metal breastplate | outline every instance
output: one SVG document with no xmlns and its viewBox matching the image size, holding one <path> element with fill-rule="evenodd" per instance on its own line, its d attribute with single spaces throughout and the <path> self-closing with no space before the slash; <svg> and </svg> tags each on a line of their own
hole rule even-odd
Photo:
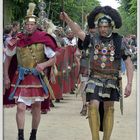
<svg viewBox="0 0 140 140">
<path fill-rule="evenodd" d="M 17 47 L 17 55 L 18 65 L 19 65 L 26 68 L 34 68 L 38 62 L 39 63 L 46 61 L 45 55 L 44 52 L 44 45 L 42 44 L 35 44 L 21 48 Z"/>
<path fill-rule="evenodd" d="M 118 76 L 120 67 L 119 60 L 115 59 L 115 46 L 113 45 L 113 41 L 108 42 L 104 43 L 106 44 L 98 42 L 94 45 L 94 48 L 92 56 L 90 63 L 91 69 L 91 74 L 97 76 L 105 78 L 116 77 Z"/>
</svg>

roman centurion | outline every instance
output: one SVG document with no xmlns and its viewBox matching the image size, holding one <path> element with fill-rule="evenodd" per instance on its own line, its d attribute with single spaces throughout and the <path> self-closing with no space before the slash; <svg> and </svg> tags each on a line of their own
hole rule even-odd
<svg viewBox="0 0 140 140">
<path fill-rule="evenodd" d="M 90 73 L 88 81 L 85 89 L 87 102 L 89 102 L 88 109 L 88 116 L 89 124 L 92 136 L 92 140 L 99 140 L 99 130 L 103 129 L 103 140 L 110 140 L 111 135 L 113 127 L 114 119 L 114 102 L 120 100 L 121 94 L 121 90 L 122 90 L 120 85 L 121 81 L 120 70 L 121 63 L 121 59 L 123 59 L 125 63 L 127 71 L 127 80 L 125 89 L 124 93 L 124 97 L 128 97 L 131 93 L 133 74 L 133 66 L 130 58 L 131 54 L 129 51 L 127 44 L 122 36 L 114 32 L 114 28 L 119 29 L 122 24 L 121 16 L 116 10 L 109 6 L 97 6 L 88 16 L 87 18 L 89 29 L 96 28 L 96 33 L 92 35 L 88 34 L 81 30 L 80 26 L 77 24 L 64 12 L 60 13 L 60 18 L 66 22 L 71 29 L 76 35 L 78 37 L 83 41 L 85 49 L 88 48 L 90 49 Z M 100 105 L 103 104 L 103 106 Z"/>
</svg>

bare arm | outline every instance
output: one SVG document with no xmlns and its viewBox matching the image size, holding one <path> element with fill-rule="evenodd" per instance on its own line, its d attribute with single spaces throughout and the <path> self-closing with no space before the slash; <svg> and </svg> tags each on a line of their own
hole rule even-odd
<svg viewBox="0 0 140 140">
<path fill-rule="evenodd" d="M 49 59 L 49 60 L 39 64 L 37 64 L 36 69 L 40 72 L 44 70 L 46 68 L 50 66 L 53 66 L 54 65 L 56 61 L 56 57 L 55 56 Z"/>
<path fill-rule="evenodd" d="M 130 96 L 131 92 L 132 85 L 133 75 L 133 65 L 130 57 L 129 57 L 125 60 L 126 70 L 127 80 L 127 84 L 125 90 L 125 94 L 124 92 L 125 96 L 126 97 Z"/>
<path fill-rule="evenodd" d="M 72 20 L 65 12 L 61 12 L 60 17 L 61 20 L 65 21 L 74 33 L 75 35 L 83 41 L 84 41 L 85 37 L 85 33 L 84 32 L 78 24 L 77 24 L 73 21 Z"/>
<path fill-rule="evenodd" d="M 4 64 L 4 84 L 6 89 L 9 89 L 10 87 L 10 81 L 8 72 L 11 61 L 12 57 L 10 56 L 6 56 L 6 58 Z"/>
</svg>

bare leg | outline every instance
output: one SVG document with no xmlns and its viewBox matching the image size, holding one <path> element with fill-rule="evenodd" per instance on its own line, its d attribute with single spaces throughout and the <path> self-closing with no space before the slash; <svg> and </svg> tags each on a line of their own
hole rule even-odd
<svg viewBox="0 0 140 140">
<path fill-rule="evenodd" d="M 86 99 L 86 94 L 84 90 L 85 90 L 86 82 L 87 81 L 83 81 L 83 83 L 82 81 L 80 85 L 80 89 L 82 100 L 83 106 L 81 111 L 80 114 L 84 116 L 87 114 L 87 110 Z"/>
<path fill-rule="evenodd" d="M 18 103 L 17 106 L 17 110 L 16 117 L 17 125 L 18 129 L 24 129 L 25 118 L 25 114 L 26 106 L 24 103 Z"/>
<path fill-rule="evenodd" d="M 36 135 L 38 126 L 39 126 L 41 115 L 41 102 L 34 102 L 36 103 L 32 104 L 32 129 L 31 134 L 29 140 L 36 140 Z"/>
<path fill-rule="evenodd" d="M 81 85 L 81 95 L 83 103 L 84 106 L 86 103 L 86 93 L 84 91 L 86 86 L 86 82 L 82 82 Z"/>
<path fill-rule="evenodd" d="M 112 106 L 113 108 L 114 106 L 114 101 L 104 101 L 104 109 L 108 109 L 107 108 Z"/>
<path fill-rule="evenodd" d="M 37 129 L 40 122 L 41 114 L 40 110 L 41 112 L 41 102 L 34 102 L 36 103 L 32 104 L 32 129 Z"/>
<path fill-rule="evenodd" d="M 26 105 L 23 103 L 18 103 L 17 106 L 16 120 L 17 124 L 18 132 L 18 140 L 24 140 L 24 129 L 25 119 L 25 115 Z"/>
<path fill-rule="evenodd" d="M 96 106 L 97 108 L 98 110 L 99 108 L 99 103 L 101 103 L 97 100 L 91 100 L 89 104 L 92 106 Z"/>
</svg>

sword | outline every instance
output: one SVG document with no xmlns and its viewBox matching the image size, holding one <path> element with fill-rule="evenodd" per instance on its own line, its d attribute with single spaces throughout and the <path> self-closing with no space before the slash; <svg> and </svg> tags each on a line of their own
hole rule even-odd
<svg viewBox="0 0 140 140">
<path fill-rule="evenodd" d="M 60 11 L 63 12 L 64 12 L 64 0 L 61 0 L 61 7 Z M 65 27 L 65 23 L 64 20 L 62 24 L 63 28 Z"/>
<path fill-rule="evenodd" d="M 61 11 L 63 12 L 64 10 L 64 0 L 61 0 L 61 7 L 62 5 L 61 9 L 62 7 Z"/>
<path fill-rule="evenodd" d="M 51 96 L 54 100 L 56 99 L 54 95 L 54 93 L 51 86 L 50 87 L 49 81 L 47 77 L 43 71 L 40 73 L 44 81 L 47 86 Z"/>
<path fill-rule="evenodd" d="M 121 113 L 123 116 L 123 98 L 122 85 L 122 77 L 119 77 L 119 82 L 120 94 L 120 107 Z"/>
<path fill-rule="evenodd" d="M 78 94 L 80 94 L 81 88 L 81 81 L 77 88 L 76 92 L 76 96 L 77 98 Z"/>
</svg>

